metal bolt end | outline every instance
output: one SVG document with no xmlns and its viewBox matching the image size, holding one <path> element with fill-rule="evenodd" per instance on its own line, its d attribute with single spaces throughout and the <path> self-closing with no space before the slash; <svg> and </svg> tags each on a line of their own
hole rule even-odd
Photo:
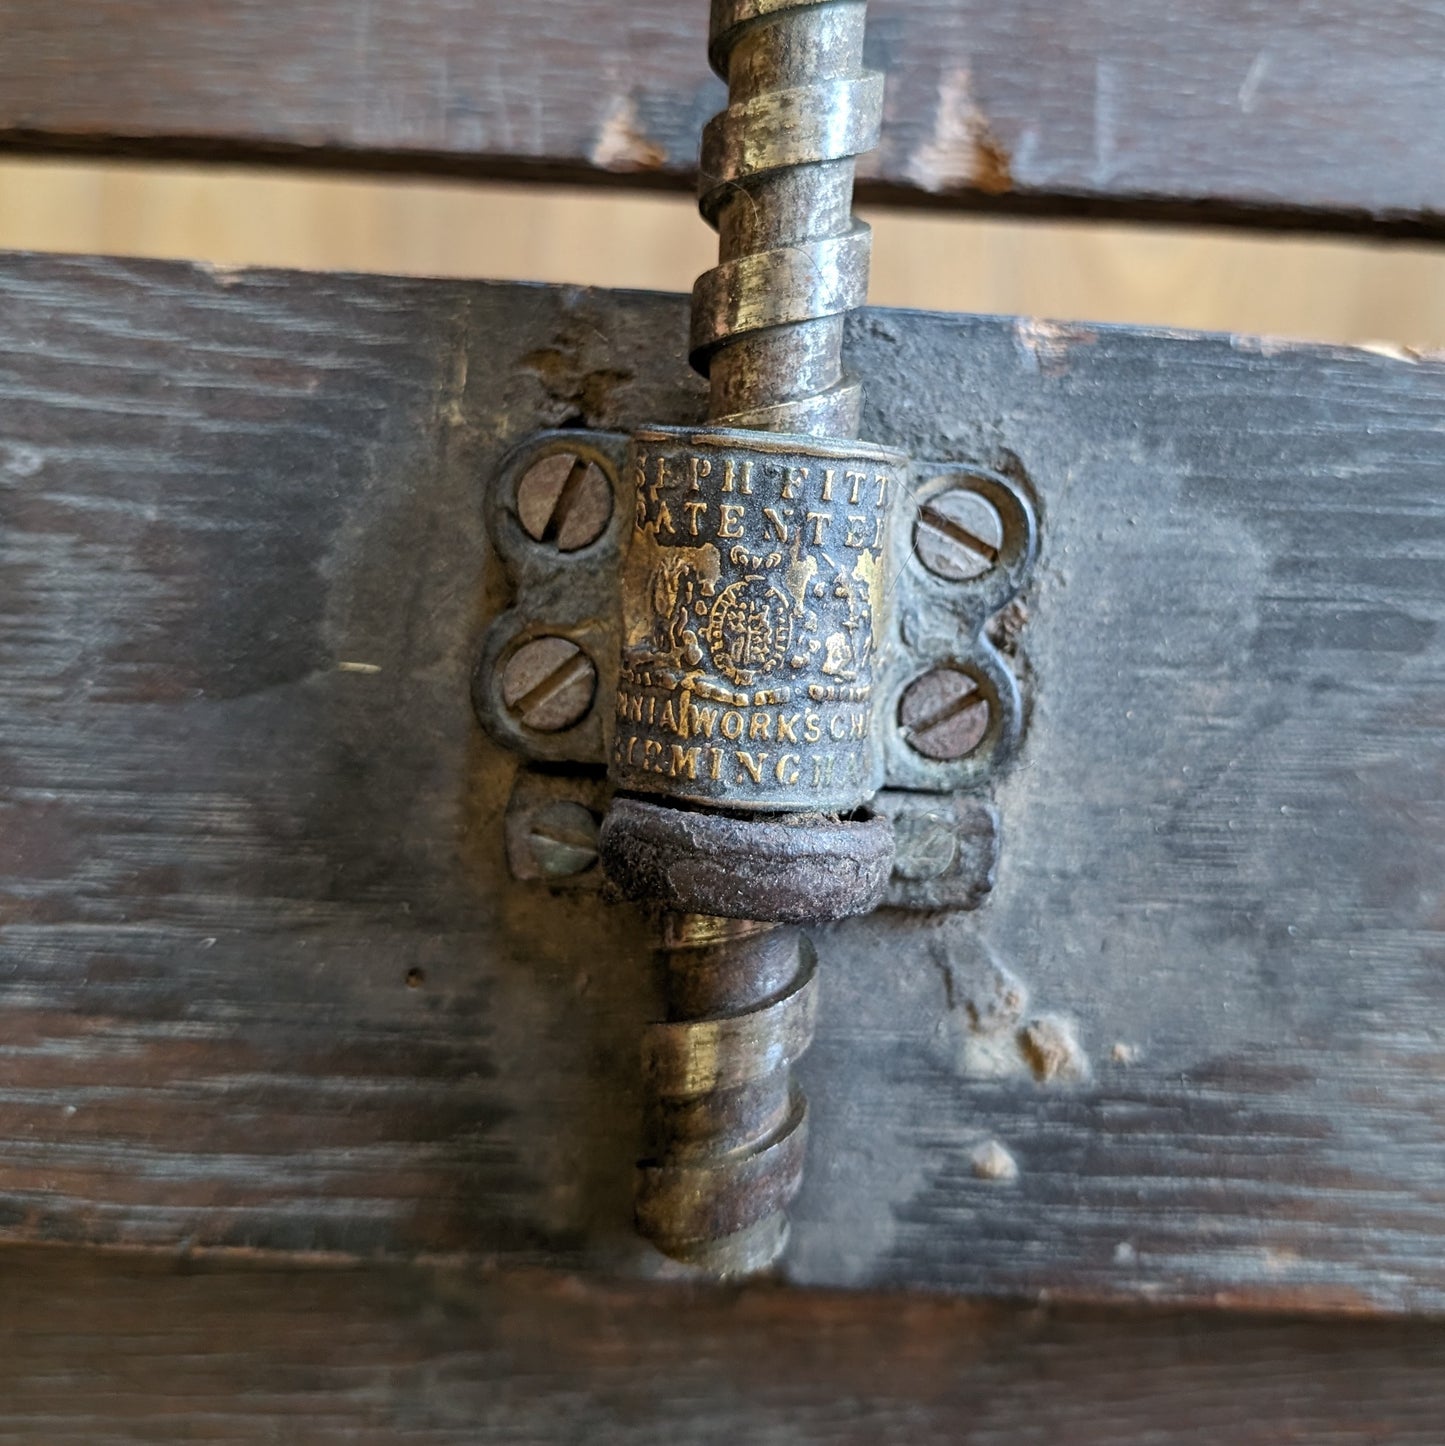
<svg viewBox="0 0 1445 1446">
<path fill-rule="evenodd" d="M 580 723 L 593 706 L 597 688 L 597 669 L 592 659 L 572 640 L 558 636 L 542 636 L 527 641 L 514 651 L 503 667 L 501 686 L 503 703 L 513 720 L 525 727 L 542 733 L 559 732 Z"/>
<path fill-rule="evenodd" d="M 940 666 L 919 677 L 905 689 L 899 704 L 898 722 L 906 743 L 919 754 L 939 762 L 954 761 L 967 757 L 979 747 L 989 732 L 993 714 L 992 702 L 975 677 L 957 666 Z"/>
</svg>

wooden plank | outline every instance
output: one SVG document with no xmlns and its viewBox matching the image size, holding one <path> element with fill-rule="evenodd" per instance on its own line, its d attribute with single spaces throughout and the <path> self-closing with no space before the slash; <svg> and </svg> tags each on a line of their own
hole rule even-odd
<svg viewBox="0 0 1445 1446">
<path fill-rule="evenodd" d="M 353 1252 L 461 1251 L 570 1268 L 647 1273 L 656 1267 L 628 1229 L 638 1030 L 653 1007 L 640 917 L 577 894 L 555 898 L 506 878 L 499 819 L 514 763 L 485 742 L 469 711 L 468 675 L 499 584 L 480 521 L 483 490 L 503 450 L 535 427 L 571 421 L 615 429 L 700 415 L 681 298 L 481 284 L 197 270 L 183 265 L 11 257 L 0 278 L 0 1239 Z M 1440 1028 L 1445 927 L 1445 509 L 1439 490 L 1445 363 L 1230 339 L 874 310 L 853 328 L 854 359 L 870 380 L 868 433 L 915 453 L 1025 469 L 1041 499 L 1044 547 L 1024 634 L 1034 706 L 1022 763 L 997 793 L 1006 831 L 999 889 L 978 916 L 946 923 L 887 913 L 825 932 L 819 1039 L 801 1068 L 815 1123 L 787 1272 L 801 1284 L 1396 1311 L 1445 1308 L 1445 1049 Z"/>
<path fill-rule="evenodd" d="M 1013 1309 L 881 1296 L 768 1290 L 692 1292 L 547 1277 L 386 1267 L 306 1272 L 118 1259 L 50 1251 L 10 1253 L 0 1314 L 0 1443 L 93 1446 L 165 1442 L 450 1443 L 504 1442 L 707 1443 L 1026 1446 L 1064 1440 L 1082 1446 L 1214 1446 L 1220 1440 L 1260 1446 L 1435 1445 L 1445 1401 L 1445 1331 L 1437 1324 L 1326 1322 Z"/>
<path fill-rule="evenodd" d="M 873 0 L 871 60 L 890 75 L 884 144 L 865 168 L 865 198 L 1005 210 L 1283 225 L 1445 236 L 1445 126 L 1437 100 L 1445 38 L 1445 0 L 1319 0 L 1304 7 L 1208 0 L 1026 0 L 1003 7 L 984 0 Z M 474 175 L 691 186 L 701 124 L 718 107 L 722 89 L 705 69 L 705 1 L 639 0 L 601 5 L 594 0 L 430 0 L 195 3 L 179 11 L 167 0 L 74 0 L 46 5 L 0 0 L 0 141 L 11 147 L 423 169 Z"/>
</svg>

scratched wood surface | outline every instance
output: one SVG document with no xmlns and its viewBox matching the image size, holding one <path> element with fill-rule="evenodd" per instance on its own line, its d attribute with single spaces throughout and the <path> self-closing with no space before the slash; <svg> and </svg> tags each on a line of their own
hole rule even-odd
<svg viewBox="0 0 1445 1446">
<path fill-rule="evenodd" d="M 482 490 L 503 449 L 539 425 L 692 420 L 702 401 L 683 360 L 684 299 L 505 285 L 226 272 L 162 263 L 7 257 L 0 281 L 0 1240 L 399 1254 L 445 1251 L 588 1271 L 653 1272 L 628 1227 L 638 1028 L 652 1008 L 643 922 L 628 910 L 515 886 L 504 872 L 500 818 L 514 764 L 484 740 L 469 711 L 468 675 L 498 584 L 481 524 Z M 1231 339 L 874 310 L 853 327 L 855 361 L 870 380 L 868 433 L 918 454 L 1022 467 L 1040 496 L 1044 547 L 1022 640 L 1035 682 L 1023 762 L 998 789 L 1006 836 L 998 891 L 979 915 L 945 924 L 891 913 L 826 931 L 819 1039 L 802 1067 L 815 1127 L 786 1273 L 800 1284 L 1393 1312 L 1445 1309 L 1445 728 L 1445 508 L 1439 491 L 1445 364 Z"/>
<path fill-rule="evenodd" d="M 1437 97 L 1445 51 L 1445 0 L 1313 0 L 1308 5 L 1249 0 L 1026 0 L 1003 7 L 985 0 L 873 0 L 871 58 L 890 75 L 884 144 L 865 166 L 865 196 L 991 208 L 1445 234 L 1445 126 Z M 89 0 L 83 4 L 0 0 L 0 143 L 17 148 L 289 160 L 689 186 L 701 125 L 722 97 L 705 64 L 706 0 L 547 0 L 325 0 L 174 4 L 167 0 Z"/>
<path fill-rule="evenodd" d="M 21 1251 L 9 1254 L 0 1306 L 0 1443 L 57 1446 L 275 1441 L 380 1446 L 384 1443 L 570 1442 L 726 1446 L 733 1442 L 932 1446 L 1160 1446 L 1368 1446 L 1437 1446 L 1445 1376 L 1445 1329 L 1427 1324 L 1286 1321 L 1013 1309 L 884 1296 L 761 1290 L 700 1293 L 591 1282 L 545 1275 L 397 1268 L 293 1271 Z"/>
</svg>

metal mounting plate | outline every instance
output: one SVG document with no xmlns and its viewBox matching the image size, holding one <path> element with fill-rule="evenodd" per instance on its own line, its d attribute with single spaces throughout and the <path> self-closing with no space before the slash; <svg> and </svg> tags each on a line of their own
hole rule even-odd
<svg viewBox="0 0 1445 1446">
<path fill-rule="evenodd" d="M 915 461 L 906 481 L 906 494 L 893 523 L 894 543 L 880 582 L 890 597 L 890 633 L 881 650 L 884 787 L 931 793 L 981 789 L 1012 758 L 1024 729 L 1025 713 L 1017 628 L 1008 635 L 1004 653 L 987 631 L 990 623 L 1024 591 L 1038 553 L 1037 507 L 1028 482 L 974 464 Z M 630 519 L 638 502 L 627 468 L 630 439 L 625 433 L 554 430 L 539 431 L 507 454 L 488 485 L 485 504 L 489 530 L 514 587 L 514 597 L 488 630 L 474 678 L 474 699 L 479 716 L 500 742 L 533 762 L 608 765 L 614 722 L 608 700 L 615 694 L 622 635 L 620 598 Z M 530 536 L 518 514 L 519 488 L 537 463 L 560 454 L 597 464 L 614 496 L 610 521 L 587 546 L 562 552 L 551 538 Z M 596 702 L 570 726 L 559 730 L 528 728 L 503 696 L 507 660 L 540 636 L 568 639 L 595 662 L 597 677 Z M 968 697 L 982 699 L 988 722 L 963 757 L 936 757 L 912 745 L 902 719 L 906 692 L 932 673 L 955 673 Z M 929 567 L 915 537 L 940 498 L 963 491 L 984 502 L 999 524 L 999 545 L 976 577 L 948 577 Z M 809 806 L 803 790 L 792 807 Z"/>
</svg>

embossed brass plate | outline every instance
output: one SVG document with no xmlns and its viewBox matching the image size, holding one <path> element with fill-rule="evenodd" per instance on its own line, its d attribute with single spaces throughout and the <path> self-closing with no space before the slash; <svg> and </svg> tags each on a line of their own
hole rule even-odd
<svg viewBox="0 0 1445 1446">
<path fill-rule="evenodd" d="M 848 810 L 870 800 L 882 784 L 883 764 L 876 707 L 879 664 L 887 642 L 890 518 L 905 485 L 907 458 L 883 448 L 736 432 L 657 429 L 634 436 L 626 467 L 636 499 L 634 527 L 621 580 L 622 648 L 610 766 L 619 787 L 732 808 L 797 811 Z"/>
</svg>

